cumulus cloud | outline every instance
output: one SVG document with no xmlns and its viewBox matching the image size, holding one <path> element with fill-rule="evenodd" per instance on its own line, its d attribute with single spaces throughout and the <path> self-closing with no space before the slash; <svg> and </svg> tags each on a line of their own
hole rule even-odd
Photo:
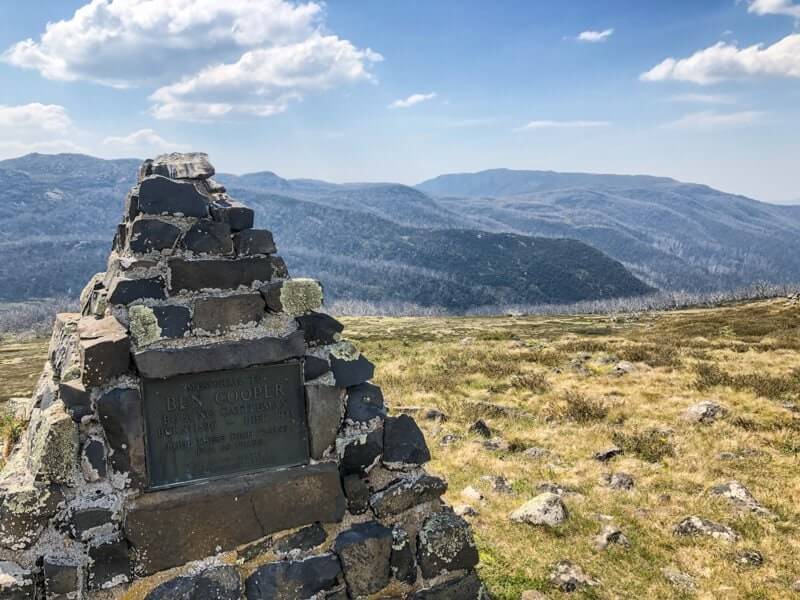
<svg viewBox="0 0 800 600">
<path fill-rule="evenodd" d="M 800 19 L 800 4 L 796 4 L 791 0 L 749 0 L 748 12 L 760 15 L 785 15 Z"/>
<path fill-rule="evenodd" d="M 63 106 L 51 104 L 30 103 L 22 105 L 0 105 L 0 156 L 9 157 L 34 152 L 86 152 L 85 148 L 75 143 L 70 137 L 76 133 L 72 120 Z"/>
<path fill-rule="evenodd" d="M 556 129 L 563 128 L 572 129 L 608 127 L 612 124 L 607 121 L 579 120 L 567 120 L 563 121 L 553 120 L 535 120 L 528 123 L 517 129 L 517 131 L 522 131 L 548 129 Z"/>
<path fill-rule="evenodd" d="M 326 90 L 342 84 L 373 79 L 367 67 L 370 63 L 382 60 L 380 55 L 370 50 L 359 50 L 348 41 L 332 35 L 313 34 L 310 38 L 299 43 L 249 51 L 234 63 L 211 66 L 176 83 L 159 88 L 150 97 L 154 103 L 153 114 L 158 118 L 184 118 L 189 120 L 211 118 L 236 113 L 268 116 L 285 111 L 290 102 L 302 99 L 307 93 Z"/>
<path fill-rule="evenodd" d="M 739 48 L 734 44 L 719 42 L 712 46 L 696 52 L 691 57 L 680 59 L 668 58 L 640 76 L 641 80 L 650 82 L 672 80 L 685 81 L 703 85 L 711 84 L 726 80 L 765 77 L 800 78 L 800 34 L 790 34 L 770 46 L 758 44 L 743 48 Z"/>
<path fill-rule="evenodd" d="M 373 77 L 367 69 L 382 57 L 371 49 L 360 49 L 324 29 L 323 3 L 278 0 L 91 0 L 68 19 L 49 24 L 38 39 L 25 39 L 4 51 L 2 60 L 18 67 L 38 70 L 44 78 L 69 81 L 88 81 L 119 88 L 142 86 L 154 87 L 152 112 L 156 117 L 204 120 L 239 113 L 266 116 L 285 111 L 290 102 L 302 99 L 306 94 Z"/>
<path fill-rule="evenodd" d="M 722 113 L 714 111 L 702 111 L 688 114 L 672 122 L 665 124 L 663 127 L 681 129 L 699 129 L 703 130 L 747 126 L 753 124 L 763 117 L 765 113 L 758 111 L 745 111 Z"/>
<path fill-rule="evenodd" d="M 134 132 L 126 136 L 112 136 L 108 137 L 103 140 L 103 145 L 110 148 L 124 151 L 135 151 L 142 155 L 148 152 L 166 152 L 186 150 L 187 148 L 185 145 L 166 140 L 152 129 L 146 128 Z"/>
<path fill-rule="evenodd" d="M 601 31 L 589 30 L 581 32 L 576 38 L 578 41 L 592 43 L 605 42 L 614 32 L 614 28 L 610 28 Z"/>
<path fill-rule="evenodd" d="M 387 106 L 391 109 L 407 108 L 423 102 L 431 100 L 437 97 L 435 91 L 427 94 L 413 94 L 406 98 L 396 100 Z"/>
<path fill-rule="evenodd" d="M 708 104 L 735 104 L 736 100 L 730 96 L 721 94 L 711 94 L 689 93 L 670 96 L 669 100 L 673 102 Z"/>
</svg>

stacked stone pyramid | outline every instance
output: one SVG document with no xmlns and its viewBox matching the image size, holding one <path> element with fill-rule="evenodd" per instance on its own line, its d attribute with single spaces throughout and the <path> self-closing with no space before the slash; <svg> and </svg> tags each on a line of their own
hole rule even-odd
<svg viewBox="0 0 800 600">
<path fill-rule="evenodd" d="M 440 500 L 447 484 L 422 468 L 431 457 L 421 431 L 410 416 L 388 417 L 381 390 L 370 382 L 375 368 L 342 334 L 343 325 L 322 311 L 322 286 L 312 279 L 290 278 L 269 231 L 254 228 L 254 212 L 225 193 L 204 153 L 166 155 L 142 163 L 137 184 L 128 195 L 105 273 L 95 275 L 80 296 L 81 313 L 57 314 L 47 362 L 31 401 L 17 411 L 26 426 L 0 476 L 0 598 L 118 598 L 133 589 L 151 599 L 253 599 L 358 598 L 469 599 L 486 597 L 474 570 L 479 558 L 469 526 Z"/>
</svg>

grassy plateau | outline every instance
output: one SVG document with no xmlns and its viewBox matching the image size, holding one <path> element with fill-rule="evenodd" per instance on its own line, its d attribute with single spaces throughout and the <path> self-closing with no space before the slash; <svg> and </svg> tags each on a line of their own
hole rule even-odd
<svg viewBox="0 0 800 600">
<path fill-rule="evenodd" d="M 376 383 L 382 386 L 391 412 L 413 412 L 425 433 L 433 458 L 428 468 L 450 482 L 446 500 L 453 505 L 470 504 L 478 513 L 467 518 L 473 525 L 481 557 L 480 573 L 494 599 L 517 600 L 525 590 L 537 590 L 552 598 L 793 598 L 800 572 L 800 306 L 793 300 L 781 299 L 702 309 L 620 316 L 428 318 L 345 317 L 346 333 L 377 366 Z M 46 340 L 18 341 L 9 338 L 0 344 L 0 401 L 30 394 L 45 358 Z M 539 493 L 539 487 L 548 483 L 558 487 L 570 516 L 561 526 L 549 528 L 512 522 L 507 515 Z M 600 584 L 568 595 L 554 589 L 547 580 L 551 565 L 562 559 L 571 560 Z M 740 536 L 736 542 L 674 535 L 674 525 L 693 514 L 729 526 Z M 713 486 L 734 480 L 745 486 L 769 514 L 748 511 L 709 491 Z M 681 416 L 687 408 L 704 400 L 724 405 L 728 413 L 711 423 L 690 422 Z M 597 549 L 594 539 L 605 524 L 617 525 L 630 543 Z M 631 475 L 635 484 L 628 490 L 610 488 L 603 477 L 620 472 Z M 615 445 L 625 452 L 605 463 L 592 456 Z M 511 491 L 496 491 L 485 476 L 502 476 L 511 483 Z M 669 569 L 689 576 L 693 584 L 680 586 L 663 574 Z M 492 430 L 489 439 L 468 430 L 480 418 Z M 742 560 L 747 551 L 757 551 L 764 561 Z M 471 486 L 484 498 L 461 494 Z M 429 408 L 442 412 L 446 418 L 430 418 Z"/>
</svg>

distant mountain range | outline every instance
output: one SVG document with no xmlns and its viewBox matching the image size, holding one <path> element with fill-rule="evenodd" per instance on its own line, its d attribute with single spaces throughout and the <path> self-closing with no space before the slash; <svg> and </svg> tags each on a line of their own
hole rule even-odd
<svg viewBox="0 0 800 600">
<path fill-rule="evenodd" d="M 645 294 L 653 289 L 632 275 L 622 264 L 581 241 L 531 236 L 501 229 L 479 215 L 467 215 L 415 188 L 394 184 L 335 184 L 312 180 L 285 180 L 269 171 L 239 176 L 221 174 L 216 178 L 227 185 L 232 195 L 250 204 L 257 211 L 257 225 L 273 230 L 282 255 L 286 257 L 293 274 L 315 276 L 324 282 L 329 298 L 403 302 L 461 310 L 474 306 L 538 303 L 557 303 Z M 46 155 L 35 154 L 0 162 L 0 182 L 5 218 L 0 221 L 0 299 L 19 299 L 76 293 L 94 272 L 103 270 L 115 224 L 121 216 L 123 196 L 134 182 L 140 160 L 104 160 L 76 154 Z"/>
</svg>

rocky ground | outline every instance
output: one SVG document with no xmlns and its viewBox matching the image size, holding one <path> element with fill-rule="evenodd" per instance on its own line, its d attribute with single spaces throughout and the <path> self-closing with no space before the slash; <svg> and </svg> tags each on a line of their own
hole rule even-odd
<svg viewBox="0 0 800 600">
<path fill-rule="evenodd" d="M 800 309 L 795 301 L 775 300 L 719 308 L 622 317 L 374 318 L 345 319 L 346 332 L 377 365 L 377 378 L 394 413 L 414 413 L 424 428 L 433 457 L 431 470 L 449 479 L 448 501 L 473 524 L 481 556 L 481 574 L 495 598 L 531 600 L 544 597 L 631 598 L 785 598 L 800 594 L 800 527 L 798 523 L 800 486 Z M 44 361 L 45 342 L 7 340 L 0 345 L 0 401 L 29 393 Z M 6 419 L 5 433 L 13 435 L 13 423 Z"/>
</svg>

